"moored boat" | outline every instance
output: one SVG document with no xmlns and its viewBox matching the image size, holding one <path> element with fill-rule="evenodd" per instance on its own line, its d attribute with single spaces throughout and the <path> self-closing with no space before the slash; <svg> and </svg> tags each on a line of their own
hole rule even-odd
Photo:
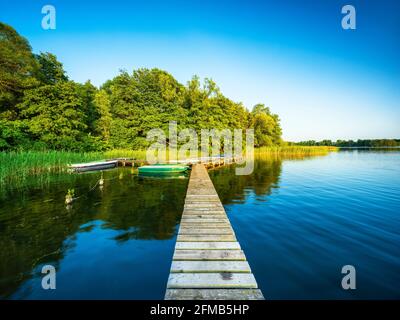
<svg viewBox="0 0 400 320">
<path fill-rule="evenodd" d="M 78 172 L 82 172 L 98 170 L 102 170 L 114 168 L 118 165 L 118 160 L 110 160 L 112 161 L 107 161 L 93 162 L 77 164 L 71 164 L 69 167 L 73 170 Z"/>
<path fill-rule="evenodd" d="M 141 173 L 170 173 L 183 172 L 187 171 L 190 167 L 183 165 L 159 164 L 157 165 L 148 165 L 142 166 L 138 168 L 140 174 Z"/>
</svg>

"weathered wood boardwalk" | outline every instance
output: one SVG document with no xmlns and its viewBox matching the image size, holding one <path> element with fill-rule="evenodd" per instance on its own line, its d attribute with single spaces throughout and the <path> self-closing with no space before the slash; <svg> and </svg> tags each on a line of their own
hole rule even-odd
<svg viewBox="0 0 400 320">
<path fill-rule="evenodd" d="M 213 300 L 217 299 L 228 300 L 264 299 L 244 254 L 236 238 L 228 218 L 216 191 L 203 164 L 194 164 L 191 173 L 184 208 L 167 286 L 165 300 L 201 300 L 208 299 Z"/>
</svg>

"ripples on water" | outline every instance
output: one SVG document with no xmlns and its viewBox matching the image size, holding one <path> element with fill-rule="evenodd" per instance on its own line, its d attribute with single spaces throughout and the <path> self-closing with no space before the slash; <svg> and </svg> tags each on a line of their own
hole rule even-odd
<svg viewBox="0 0 400 320">
<path fill-rule="evenodd" d="M 262 158 L 256 160 L 254 173 L 249 176 L 235 176 L 233 166 L 209 172 L 264 295 L 270 299 L 311 299 L 400 298 L 400 233 L 400 152 L 388 153 L 352 150 L 333 153 L 325 157 L 285 160 L 277 158 Z M 188 179 L 161 179 L 138 177 L 125 168 L 105 172 L 106 183 L 103 189 L 98 188 L 88 193 L 99 177 L 98 173 L 59 176 L 45 185 L 32 184 L 25 190 L 3 192 L 0 196 L 0 297 L 7 298 L 59 299 L 74 298 L 163 299 Z M 41 266 L 52 263 L 57 269 L 57 290 L 47 291 L 41 289 Z M 352 291 L 341 290 L 341 267 L 348 264 L 354 265 L 357 272 L 357 289 Z M 68 210 L 63 203 L 67 188 L 75 188 L 76 195 L 84 195 Z"/>
</svg>

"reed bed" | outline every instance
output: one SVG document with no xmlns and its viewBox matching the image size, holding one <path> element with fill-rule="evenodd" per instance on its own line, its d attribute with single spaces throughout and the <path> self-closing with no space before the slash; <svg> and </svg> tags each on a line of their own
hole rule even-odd
<svg viewBox="0 0 400 320">
<path fill-rule="evenodd" d="M 146 158 L 146 150 L 140 150 L 120 149 L 115 149 L 113 150 L 109 150 L 104 152 L 104 157 L 108 159 L 123 158 L 132 158 L 136 160 L 145 160 Z"/>
<path fill-rule="evenodd" d="M 275 147 L 261 147 L 255 149 L 255 155 L 268 155 L 293 156 L 299 156 L 303 157 L 310 156 L 326 155 L 331 152 L 335 152 L 339 150 L 339 147 L 325 146 L 277 146 Z"/>
<path fill-rule="evenodd" d="M 17 184 L 31 176 L 65 172 L 67 169 L 68 164 L 92 161 L 104 158 L 104 154 L 100 152 L 83 153 L 59 151 L 24 151 L 22 152 L 0 152 L 0 186 L 11 184 Z"/>
<path fill-rule="evenodd" d="M 34 177 L 38 179 L 42 179 L 49 175 L 67 172 L 69 164 L 76 163 L 83 163 L 93 161 L 98 161 L 115 158 L 132 158 L 142 160 L 146 159 L 146 151 L 142 150 L 116 149 L 103 152 L 79 152 L 57 151 L 32 151 L 10 152 L 0 152 L 0 188 L 7 186 L 16 186 L 23 185 L 25 180 Z"/>
</svg>

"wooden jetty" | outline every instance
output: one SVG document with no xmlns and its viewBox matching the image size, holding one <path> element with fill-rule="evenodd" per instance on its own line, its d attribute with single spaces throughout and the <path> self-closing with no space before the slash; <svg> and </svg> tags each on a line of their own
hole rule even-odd
<svg viewBox="0 0 400 320">
<path fill-rule="evenodd" d="M 241 157 L 237 157 L 229 156 L 231 157 L 223 156 L 213 156 L 209 157 L 202 157 L 191 159 L 187 159 L 173 162 L 180 163 L 192 166 L 195 164 L 203 164 L 207 169 L 214 168 L 218 167 L 235 163 L 243 159 Z"/>
<path fill-rule="evenodd" d="M 199 163 L 203 164 L 208 168 L 213 168 L 235 163 L 242 159 L 241 157 L 226 157 L 223 156 L 219 157 L 202 157 L 191 159 L 176 160 L 166 161 L 165 164 L 179 164 L 191 166 L 195 164 L 199 164 Z M 130 158 L 116 158 L 114 159 L 108 159 L 105 161 L 117 161 L 118 166 L 126 166 L 139 167 L 143 165 L 149 165 L 150 163 L 145 160 L 141 160 Z"/>
<path fill-rule="evenodd" d="M 176 244 L 165 296 L 165 300 L 260 300 L 264 299 L 244 254 L 237 239 L 221 202 L 209 176 L 205 164 L 193 164 Z"/>
<path fill-rule="evenodd" d="M 68 166 L 71 172 L 80 172 L 93 171 L 104 170 L 122 166 L 123 167 L 129 166 L 130 167 L 140 167 L 151 164 L 145 160 L 140 160 L 132 158 L 115 158 L 113 159 L 108 159 L 100 161 L 84 163 L 76 164 L 72 164 Z M 182 165 L 190 167 L 196 164 L 203 164 L 207 169 L 219 167 L 225 165 L 231 164 L 236 162 L 242 158 L 234 157 L 229 157 L 219 156 L 217 157 L 201 157 L 192 159 L 176 160 L 167 161 L 162 164 L 178 165 Z"/>
</svg>

